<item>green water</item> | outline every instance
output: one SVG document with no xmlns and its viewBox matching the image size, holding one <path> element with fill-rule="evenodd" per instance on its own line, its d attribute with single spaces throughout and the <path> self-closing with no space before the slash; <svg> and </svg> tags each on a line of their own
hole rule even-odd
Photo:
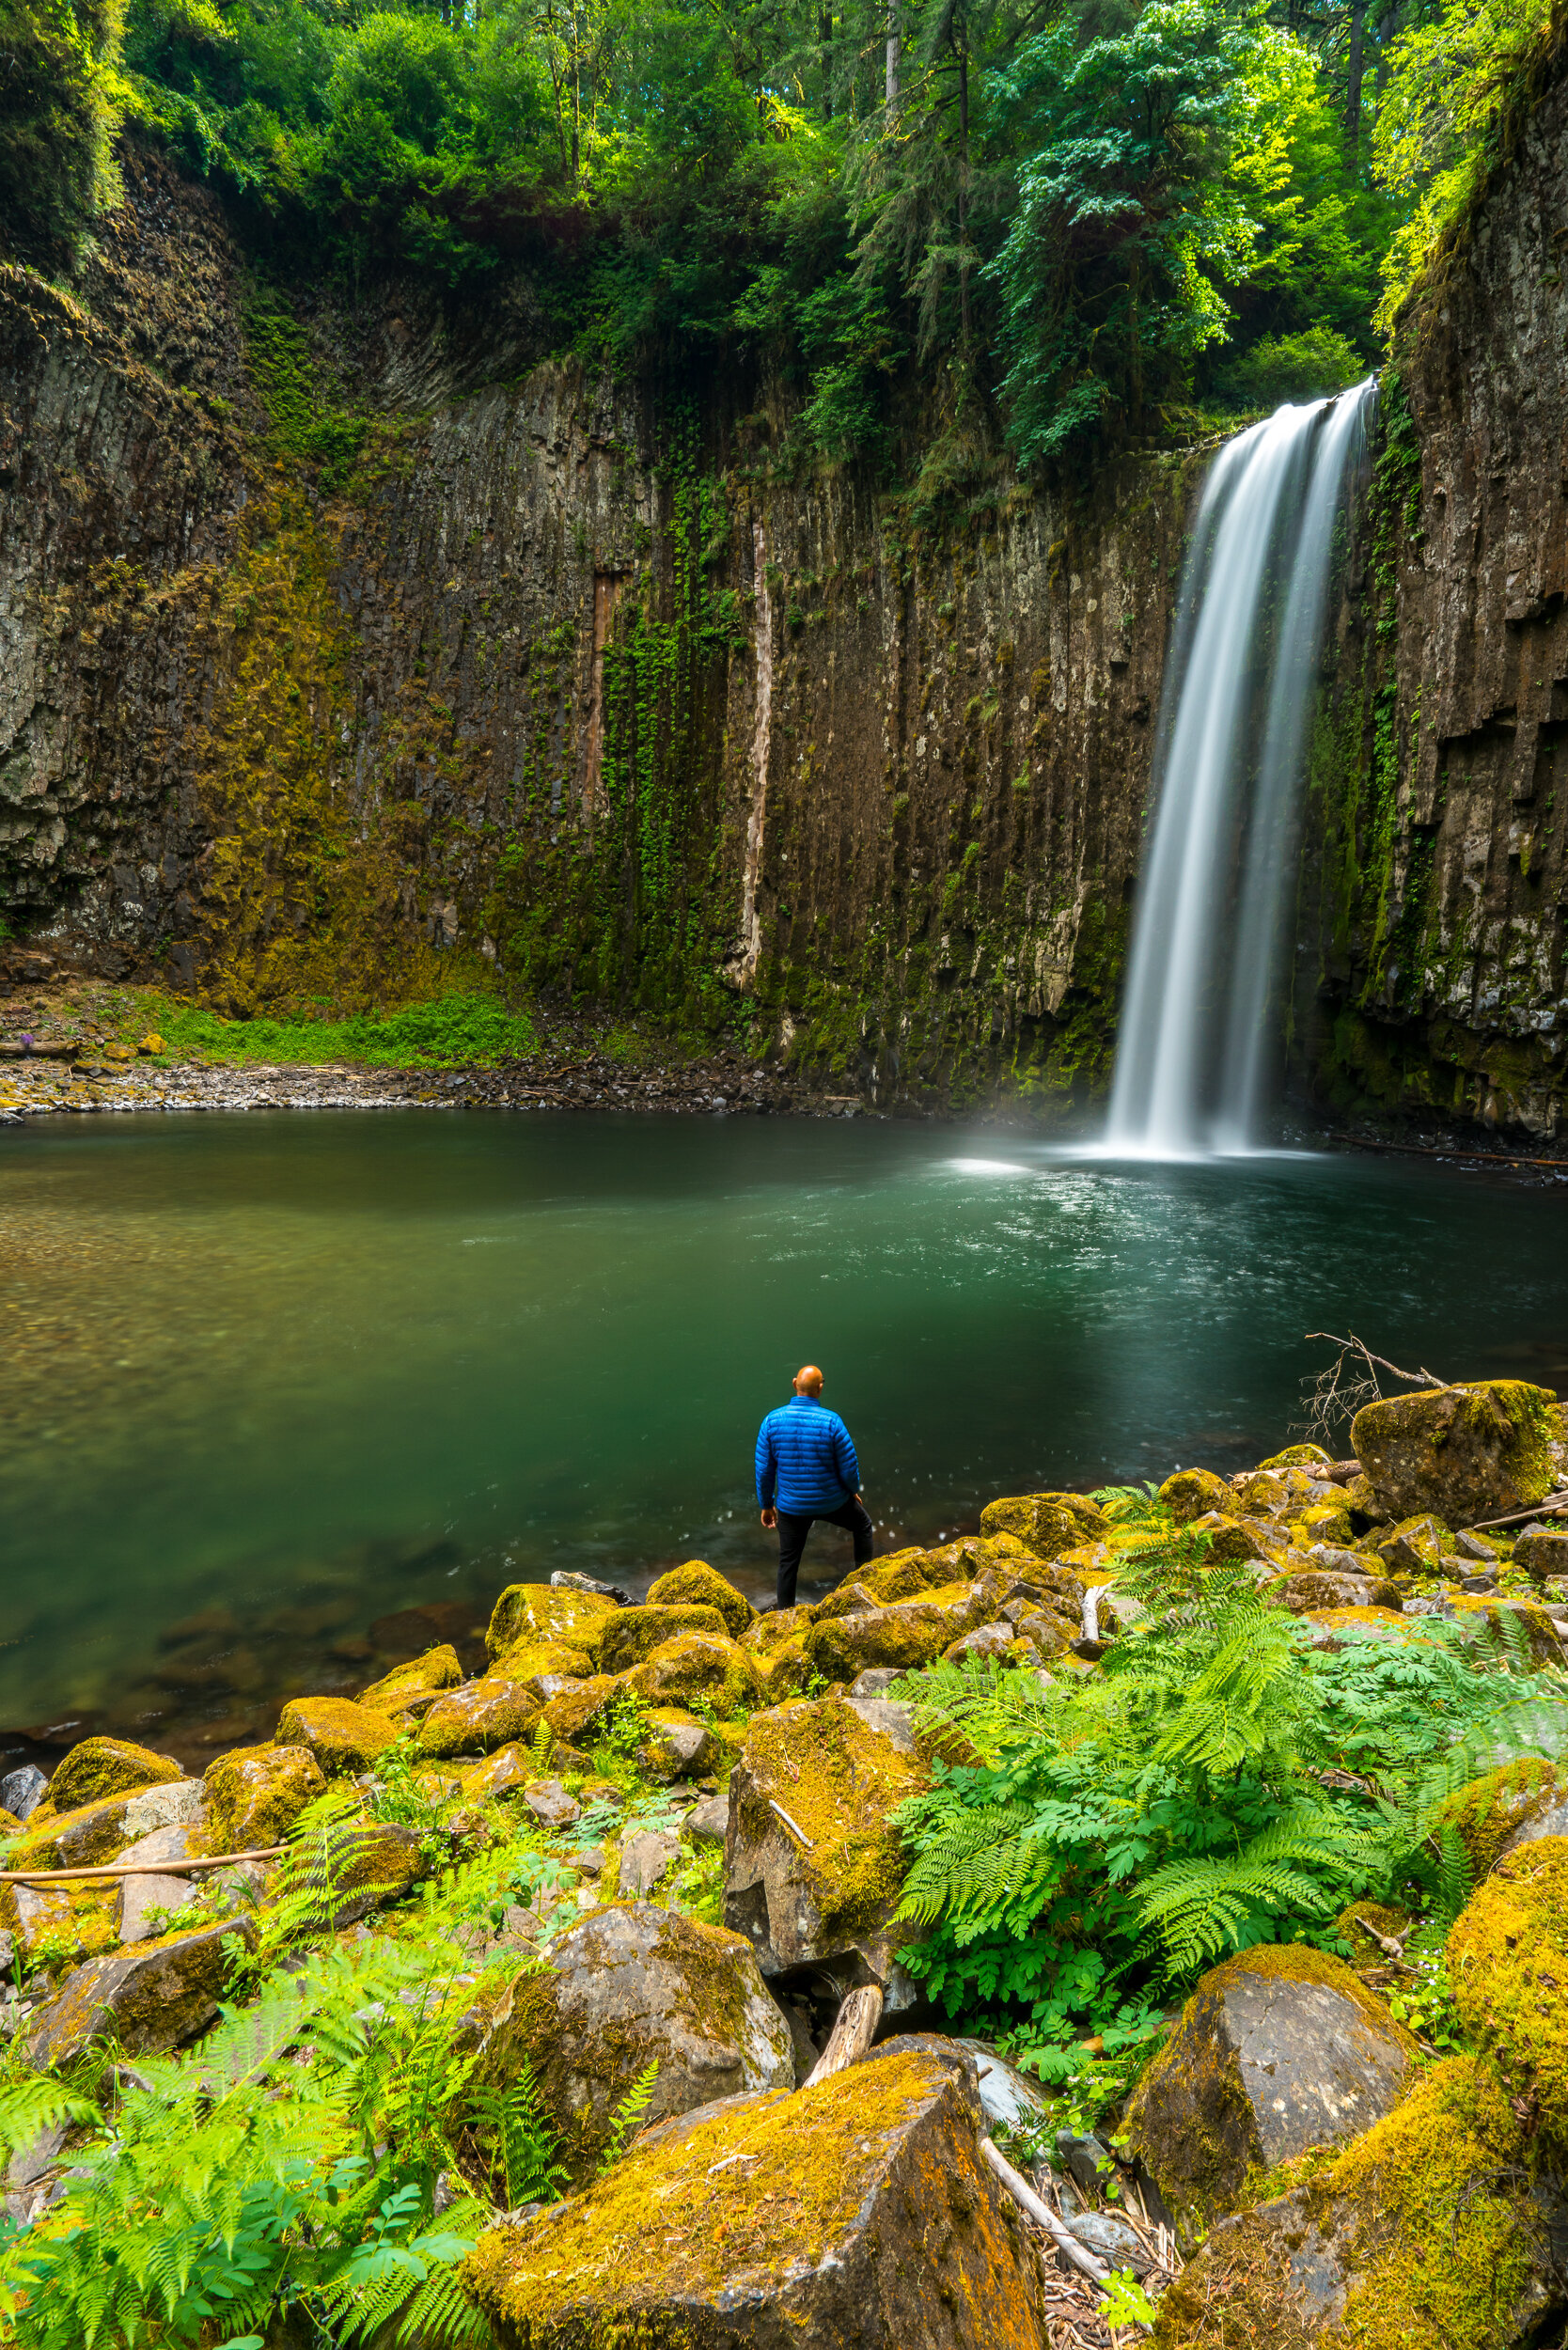
<svg viewBox="0 0 1568 2350">
<path fill-rule="evenodd" d="M 374 1658 L 479 1625 L 503 1583 L 569 1566 L 638 1585 L 678 1558 L 705 1556 L 760 1597 L 773 1566 L 749 1493 L 754 1431 L 803 1357 L 820 1360 L 859 1446 L 868 1500 L 888 1547 L 971 1524 L 993 1494 L 1164 1475 L 1176 1463 L 1240 1466 L 1285 1440 L 1314 1350 L 1304 1332 L 1354 1325 L 1381 1351 L 1457 1376 L 1509 1371 L 1568 1386 L 1568 1200 L 1403 1161 L 1279 1158 L 1175 1167 L 1066 1164 L 1010 1138 L 856 1121 L 408 1113 L 133 1119 L 41 1126 L 0 1135 L 0 1310 L 8 1339 L 0 1489 L 8 1567 L 0 1610 L 0 1723 L 37 1729 L 102 1721 L 195 1747 L 269 1731 L 283 1689 L 360 1684 Z M 823 1529 L 808 1555 L 808 1575 L 837 1576 L 847 1540 Z"/>
</svg>

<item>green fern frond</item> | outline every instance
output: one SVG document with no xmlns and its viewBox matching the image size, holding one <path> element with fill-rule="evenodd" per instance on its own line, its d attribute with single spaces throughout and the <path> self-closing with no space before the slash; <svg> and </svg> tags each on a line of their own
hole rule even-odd
<svg viewBox="0 0 1568 2350">
<path fill-rule="evenodd" d="M 612 2111 L 608 2135 L 596 2175 L 603 2178 L 619 2159 L 652 2097 L 660 2064 L 656 2059 L 637 2076 L 632 2087 Z"/>
</svg>

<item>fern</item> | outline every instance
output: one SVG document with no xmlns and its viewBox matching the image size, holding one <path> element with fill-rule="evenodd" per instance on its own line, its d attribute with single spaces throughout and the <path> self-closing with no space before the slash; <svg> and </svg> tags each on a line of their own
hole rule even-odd
<svg viewBox="0 0 1568 2350">
<path fill-rule="evenodd" d="M 0 2145 L 8 2157 L 30 2149 L 44 2133 L 64 2121 L 82 2125 L 95 2125 L 102 2120 L 97 2107 L 55 2077 L 35 2076 L 0 2086 Z"/>
<path fill-rule="evenodd" d="M 506 2207 L 513 2210 L 528 2202 L 557 2201 L 560 2183 L 570 2175 L 555 2159 L 557 2136 L 544 2112 L 531 2066 L 525 2057 L 514 2080 L 503 2090 L 488 2084 L 473 2092 L 468 2102 L 473 2121 L 487 2140 L 487 2158 L 493 2179 L 498 2174 Z"/>
<path fill-rule="evenodd" d="M 612 2110 L 609 2132 L 596 2175 L 603 2178 L 620 2157 L 651 2099 L 660 2065 L 656 2059 L 638 2075 L 627 2093 Z"/>
</svg>

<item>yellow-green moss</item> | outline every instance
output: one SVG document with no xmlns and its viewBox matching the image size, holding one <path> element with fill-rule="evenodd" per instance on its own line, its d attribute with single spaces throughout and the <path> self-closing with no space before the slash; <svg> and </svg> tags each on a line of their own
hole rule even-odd
<svg viewBox="0 0 1568 2350">
<path fill-rule="evenodd" d="M 750 1603 L 721 1574 L 702 1560 L 691 1560 L 666 1573 L 651 1585 L 647 1595 L 648 1606 L 688 1605 L 716 1608 L 729 1636 L 738 1638 L 750 1626 L 755 1614 Z"/>
<path fill-rule="evenodd" d="M 613 1601 L 544 1584 L 518 1583 L 505 1589 L 496 1601 L 486 1633 L 487 1651 L 494 1661 L 502 1661 L 510 1648 L 547 1639 L 582 1652 L 596 1665 L 599 1660 L 599 1639 L 604 1626 L 622 1612 Z"/>
<path fill-rule="evenodd" d="M 313 1753 L 306 1747 L 263 1747 L 232 1750 L 211 1764 L 206 1775 L 210 1825 L 217 1851 L 264 1849 L 280 1842 L 306 1807 L 325 1791 L 325 1779 Z"/>
<path fill-rule="evenodd" d="M 628 1684 L 622 1677 L 596 1674 L 548 1700 L 543 1716 L 557 1737 L 571 1743 L 592 1735 L 618 1697 L 628 1690 Z"/>
<path fill-rule="evenodd" d="M 11 1867 L 47 1869 L 95 1865 L 112 1859 L 127 1841 L 124 1827 L 125 1813 L 133 1794 L 103 1796 L 61 1813 L 39 1806 L 10 1847 Z"/>
<path fill-rule="evenodd" d="M 313 1752 L 325 1774 L 364 1771 L 398 1734 L 384 1715 L 344 1699 L 326 1697 L 304 1697 L 289 1700 L 280 1716 L 274 1742 L 279 1747 L 306 1747 Z"/>
<path fill-rule="evenodd" d="M 1352 1425 L 1352 1446 L 1387 1506 L 1422 1502 L 1461 1525 L 1466 1517 L 1500 1513 L 1542 1500 L 1553 1484 L 1550 1449 L 1558 1433 L 1558 1407 L 1553 1391 L 1517 1380 L 1493 1380 L 1427 1390 L 1370 1404 L 1357 1414 Z"/>
<path fill-rule="evenodd" d="M 724 1616 L 716 1607 L 703 1604 L 665 1604 L 621 1609 L 602 1630 L 597 1659 L 604 1671 L 614 1673 L 626 1672 L 682 1633 L 697 1632 L 730 1637 Z"/>
<path fill-rule="evenodd" d="M 870 1729 L 840 1693 L 814 1703 L 791 1705 L 753 1717 L 742 1754 L 746 1776 L 741 1820 L 746 1836 L 759 1842 L 779 1825 L 769 1800 L 779 1802 L 810 1843 L 800 1861 L 825 1931 L 853 1935 L 884 1925 L 902 1886 L 908 1864 L 901 1836 L 888 1816 L 902 1802 L 930 1784 L 929 1774 L 920 1759 L 901 1753 L 890 1739 Z"/>
<path fill-rule="evenodd" d="M 1453 1828 L 1461 1839 L 1475 1879 L 1484 1878 L 1497 1862 L 1503 1845 L 1519 1826 L 1551 1808 L 1565 1793 L 1562 1779 L 1553 1764 L 1541 1758 L 1525 1758 L 1485 1774 L 1445 1799 L 1438 1813 L 1440 1824 Z"/>
<path fill-rule="evenodd" d="M 689 1705 L 701 1699 L 720 1714 L 728 1715 L 756 1702 L 759 1680 L 750 1656 L 719 1629 L 685 1631 L 663 1642 L 625 1677 L 626 1684 L 651 1704 Z"/>
<path fill-rule="evenodd" d="M 1227 1512 L 1235 1509 L 1235 1496 L 1228 1481 L 1215 1473 L 1199 1467 L 1178 1470 L 1158 1488 L 1158 1499 L 1171 1511 L 1179 1524 L 1184 1524 L 1212 1511 Z"/>
<path fill-rule="evenodd" d="M 416 1658 L 398 1666 L 362 1692 L 357 1701 L 375 1710 L 395 1710 L 414 1696 L 429 1690 L 439 1690 L 457 1685 L 463 1678 L 462 1666 L 454 1647 L 442 1643 Z"/>
<path fill-rule="evenodd" d="M 1466 2032 L 1491 2053 L 1512 2095 L 1524 2100 L 1558 2161 L 1568 2152 L 1568 1838 L 1548 1837 L 1531 1841 L 1500 1861 L 1476 1891 L 1449 1935 L 1446 1950 L 1456 2006 Z"/>
<path fill-rule="evenodd" d="M 536 1687 L 545 1678 L 588 1679 L 594 1671 L 594 1665 L 582 1651 L 557 1640 L 525 1641 L 507 1653 L 503 1661 L 505 1677 Z"/>
<path fill-rule="evenodd" d="M 48 1801 L 56 1813 L 73 1810 L 101 1798 L 178 1779 L 182 1776 L 179 1763 L 139 1746 L 109 1737 L 98 1736 L 86 1739 L 71 1748 L 56 1767 L 50 1781 Z"/>
<path fill-rule="evenodd" d="M 1049 1559 L 1088 1541 L 1101 1539 L 1110 1530 L 1111 1522 L 1100 1507 L 1083 1496 L 1061 1491 L 995 1499 L 982 1510 L 980 1527 L 982 1537 L 1009 1534 L 1040 1557 Z"/>
<path fill-rule="evenodd" d="M 1332 1458 L 1322 1447 L 1309 1443 L 1301 1443 L 1287 1448 L 1257 1465 L 1257 1472 L 1278 1471 L 1293 1468 L 1309 1468 L 1315 1465 L 1329 1465 Z"/>
</svg>

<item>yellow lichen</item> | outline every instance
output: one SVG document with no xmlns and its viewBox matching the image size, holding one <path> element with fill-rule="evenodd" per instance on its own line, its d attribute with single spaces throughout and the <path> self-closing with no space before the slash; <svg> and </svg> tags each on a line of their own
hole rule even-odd
<svg viewBox="0 0 1568 2350">
<path fill-rule="evenodd" d="M 1449 1935 L 1447 1955 L 1456 2006 L 1466 2031 L 1492 2054 L 1511 2092 L 1526 2101 L 1559 2160 L 1568 2149 L 1568 1838 L 1545 1837 L 1530 1841 L 1501 1860 L 1474 1894 Z"/>
</svg>

